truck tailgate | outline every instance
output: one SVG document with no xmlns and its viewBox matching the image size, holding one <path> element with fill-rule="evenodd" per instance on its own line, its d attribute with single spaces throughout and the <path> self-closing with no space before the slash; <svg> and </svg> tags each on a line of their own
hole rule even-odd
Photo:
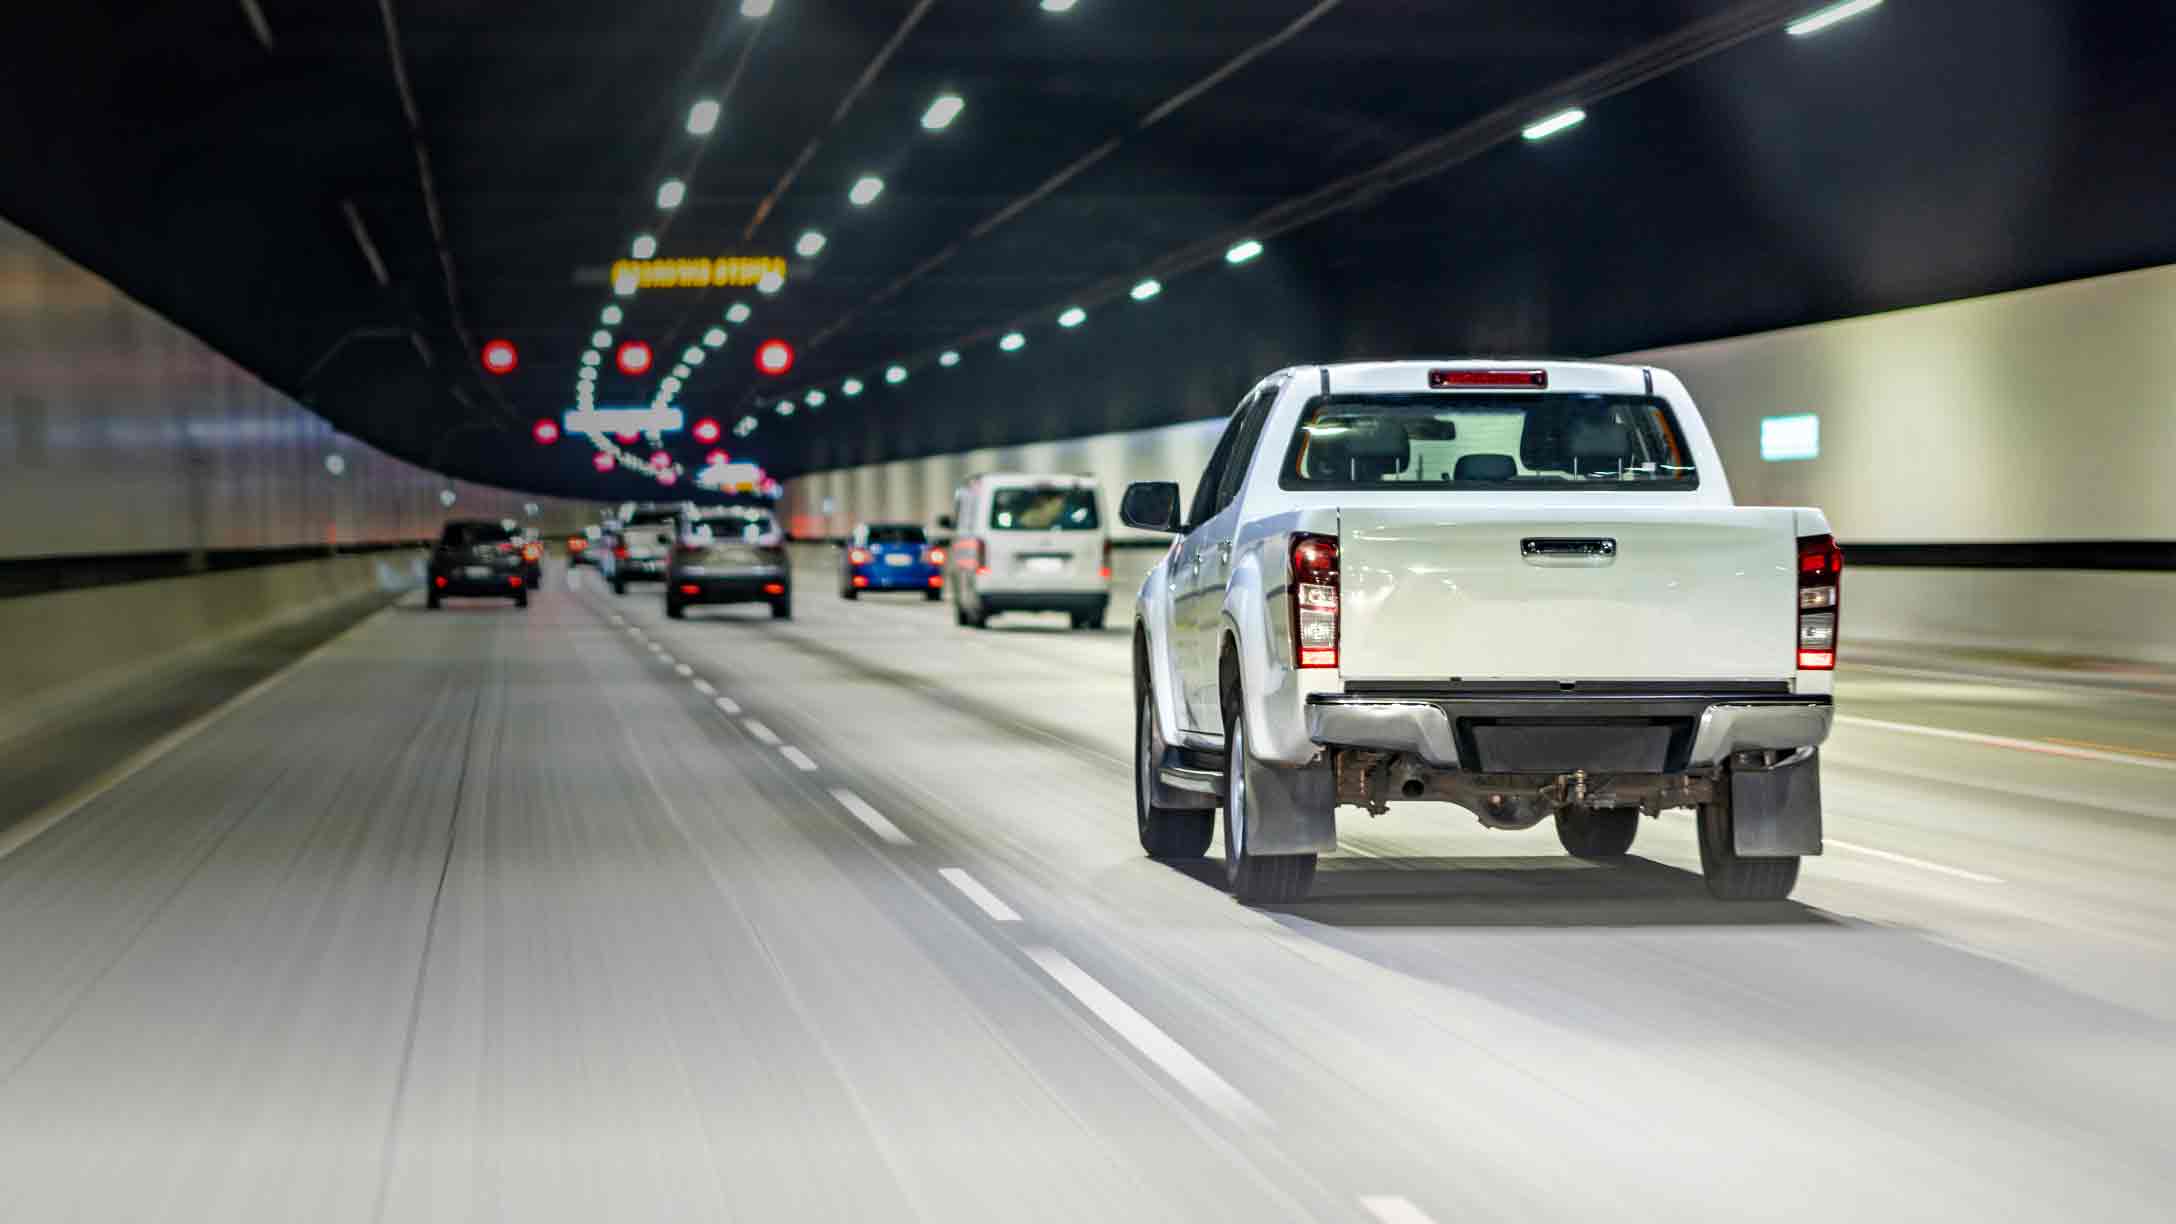
<svg viewBox="0 0 2176 1224">
<path fill-rule="evenodd" d="M 1340 670 L 1346 680 L 1782 680 L 1795 676 L 1796 543 L 1793 511 L 1786 508 L 1610 509 L 1598 492 L 1594 505 L 1480 509 L 1347 507 L 1340 511 Z"/>
</svg>

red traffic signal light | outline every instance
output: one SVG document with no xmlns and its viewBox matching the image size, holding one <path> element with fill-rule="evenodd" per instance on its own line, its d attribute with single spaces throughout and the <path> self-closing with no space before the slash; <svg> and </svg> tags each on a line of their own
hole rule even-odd
<svg viewBox="0 0 2176 1224">
<path fill-rule="evenodd" d="M 481 362 L 487 371 L 496 375 L 504 375 L 513 371 L 518 363 L 517 350 L 512 343 L 503 339 L 494 339 L 485 344 L 481 351 Z"/>
<path fill-rule="evenodd" d="M 639 340 L 623 342 L 617 350 L 616 359 L 617 368 L 625 375 L 638 376 L 648 372 L 653 365 L 653 356 L 650 346 Z"/>
<path fill-rule="evenodd" d="M 550 445 L 559 440 L 561 433 L 559 425 L 548 419 L 542 419 L 535 423 L 532 430 L 532 434 L 536 442 L 540 445 Z"/>
<path fill-rule="evenodd" d="M 717 441 L 721 434 L 721 428 L 716 420 L 705 418 L 696 422 L 691 428 L 692 435 L 697 441 L 706 445 Z"/>
<path fill-rule="evenodd" d="M 783 375 L 792 368 L 795 358 L 794 350 L 786 341 L 773 339 L 765 342 L 757 348 L 755 359 L 758 370 L 766 375 L 775 376 Z"/>
<path fill-rule="evenodd" d="M 599 451 L 593 455 L 591 462 L 594 469 L 600 473 L 608 473 L 612 471 L 615 465 L 615 460 L 609 452 Z"/>
</svg>

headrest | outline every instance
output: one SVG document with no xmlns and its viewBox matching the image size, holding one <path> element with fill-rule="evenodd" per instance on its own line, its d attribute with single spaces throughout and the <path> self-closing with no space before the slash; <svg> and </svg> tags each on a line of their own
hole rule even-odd
<svg viewBox="0 0 2176 1224">
<path fill-rule="evenodd" d="M 1516 462 L 1508 455 L 1488 453 L 1476 453 L 1463 456 L 1458 459 L 1453 470 L 1453 481 L 1495 482 L 1512 480 L 1517 476 Z"/>
<path fill-rule="evenodd" d="M 1307 454 L 1307 467 L 1312 478 L 1336 480 L 1373 480 L 1402 471 L 1410 459 L 1411 441 L 1402 424 L 1377 419 L 1366 423 L 1363 427 L 1324 432 L 1311 438 Z"/>
<path fill-rule="evenodd" d="M 1599 463 L 1625 460 L 1631 450 L 1629 431 L 1622 425 L 1615 422 L 1576 422 L 1569 431 L 1567 448 L 1572 458 L 1578 461 L 1582 469 Z"/>
</svg>

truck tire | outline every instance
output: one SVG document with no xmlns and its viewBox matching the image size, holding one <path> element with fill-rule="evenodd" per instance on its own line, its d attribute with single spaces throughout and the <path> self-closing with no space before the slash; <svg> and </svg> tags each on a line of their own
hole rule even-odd
<svg viewBox="0 0 2176 1224">
<path fill-rule="evenodd" d="M 1151 859 L 1199 859 L 1206 854 L 1215 830 L 1215 811 L 1166 808 L 1153 803 L 1155 773 L 1163 746 L 1155 726 L 1152 693 L 1143 685 L 1137 706 L 1136 747 L 1135 757 L 1137 822 L 1140 844 Z"/>
<path fill-rule="evenodd" d="M 943 597 L 943 593 L 941 589 L 937 588 L 929 588 L 925 590 L 925 599 L 929 602 L 939 602 Z"/>
<path fill-rule="evenodd" d="M 627 592 L 627 583 L 621 579 L 615 578 L 612 584 L 613 593 L 617 596 L 625 596 Z"/>
<path fill-rule="evenodd" d="M 668 596 L 665 609 L 668 619 L 677 620 L 685 619 L 685 606 L 678 600 Z"/>
<path fill-rule="evenodd" d="M 1250 853 L 1245 843 L 1246 788 L 1244 763 L 1247 759 L 1245 724 L 1239 691 L 1235 686 L 1228 692 L 1226 716 L 1226 771 L 1223 828 L 1227 882 L 1236 900 L 1249 905 L 1288 904 L 1304 900 L 1310 893 L 1317 866 L 1317 854 L 1266 855 Z"/>
<path fill-rule="evenodd" d="M 1696 813 L 1702 870 L 1708 890 L 1715 898 L 1727 901 L 1778 901 L 1788 898 L 1798 877 L 1800 859 L 1795 856 L 1769 857 L 1741 857 L 1734 851 L 1732 814 L 1727 792 L 1728 774 L 1722 778 L 1723 792 L 1713 801 L 1699 806 Z"/>
<path fill-rule="evenodd" d="M 790 620 L 792 615 L 791 596 L 787 596 L 773 599 L 769 604 L 772 620 Z"/>
<path fill-rule="evenodd" d="M 1640 810 L 1636 807 L 1596 807 L 1567 806 L 1558 813 L 1555 823 L 1560 842 L 1568 854 L 1585 859 L 1612 859 L 1624 857 L 1634 842 L 1638 829 Z"/>
<path fill-rule="evenodd" d="M 529 605 L 529 599 L 528 595 L 525 591 L 514 596 L 513 601 L 516 608 L 526 610 Z"/>
</svg>

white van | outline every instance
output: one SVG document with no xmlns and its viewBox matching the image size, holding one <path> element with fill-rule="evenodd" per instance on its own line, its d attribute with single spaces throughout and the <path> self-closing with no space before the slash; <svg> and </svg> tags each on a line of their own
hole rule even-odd
<svg viewBox="0 0 2176 1224">
<path fill-rule="evenodd" d="M 1098 483 L 1093 477 L 1073 475 L 985 474 L 969 478 L 955 494 L 954 514 L 940 518 L 939 525 L 954 532 L 945 585 L 951 590 L 957 623 L 982 629 L 990 616 L 1003 612 L 1047 611 L 1068 613 L 1074 628 L 1102 628 L 1109 600 L 1110 544 Z"/>
</svg>

